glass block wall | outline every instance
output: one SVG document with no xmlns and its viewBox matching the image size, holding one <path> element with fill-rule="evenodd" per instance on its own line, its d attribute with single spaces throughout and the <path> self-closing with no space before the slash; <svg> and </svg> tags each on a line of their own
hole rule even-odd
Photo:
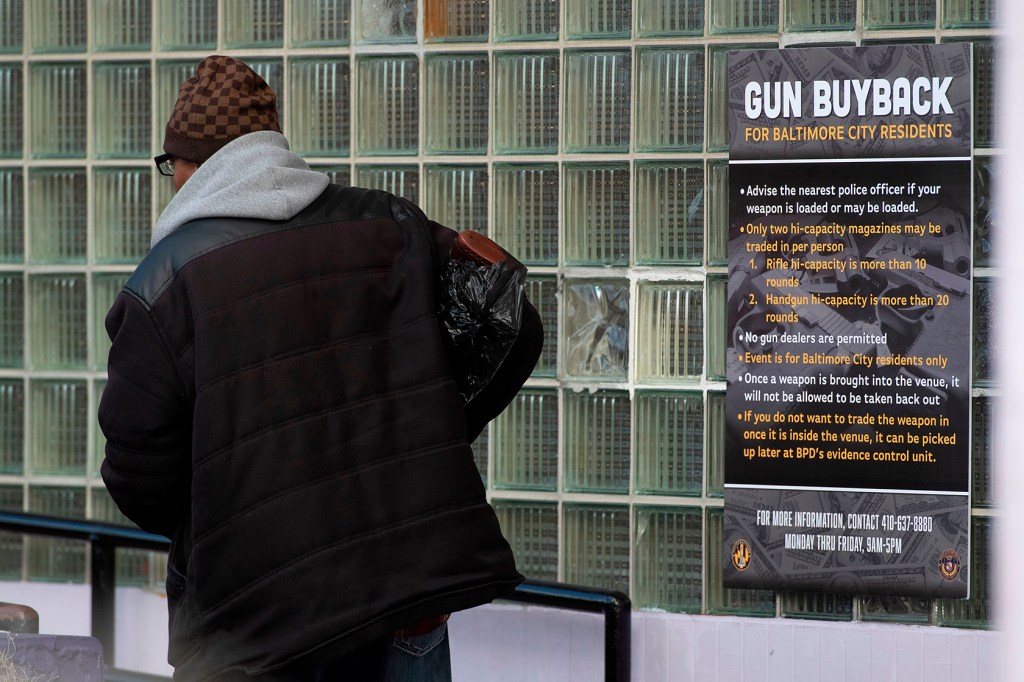
<svg viewBox="0 0 1024 682">
<path fill-rule="evenodd" d="M 294 149 L 338 182 L 383 188 L 418 202 L 433 218 L 454 228 L 483 230 L 517 254 L 530 268 L 529 294 L 545 322 L 547 345 L 528 387 L 475 444 L 475 454 L 497 512 L 526 575 L 624 590 L 641 609 L 843 620 L 883 620 L 985 628 L 990 621 L 988 540 L 991 523 L 990 394 L 996 390 L 990 359 L 993 222 L 991 186 L 999 146 L 994 136 L 994 0 L 294 0 L 0 0 L 0 508 L 123 522 L 96 475 L 104 443 L 93 418 L 105 378 L 104 313 L 147 246 L 152 223 L 171 196 L 170 180 L 155 174 L 152 164 L 177 87 L 200 58 L 216 51 L 251 63 L 279 93 L 285 130 Z M 961 602 L 724 590 L 720 580 L 724 429 L 727 202 L 726 55 L 734 47 L 969 41 L 975 45 L 975 322 L 973 421 L 974 550 L 971 600 Z M 0 574 L 7 579 L 87 581 L 83 548 L 75 543 L 0 535 Z M 123 580 L 159 586 L 159 559 L 129 552 L 120 563 Z"/>
</svg>

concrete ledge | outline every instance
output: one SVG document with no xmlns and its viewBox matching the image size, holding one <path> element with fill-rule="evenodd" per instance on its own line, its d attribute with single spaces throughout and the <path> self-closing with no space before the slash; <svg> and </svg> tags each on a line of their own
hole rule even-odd
<svg viewBox="0 0 1024 682">
<path fill-rule="evenodd" d="M 24 677 L 12 677 L 11 679 L 39 680 L 43 682 L 53 680 L 73 680 L 77 682 L 103 682 L 104 676 L 103 650 L 99 641 L 91 637 L 59 635 L 46 635 L 0 632 L 0 662 L 7 661 L 4 665 L 0 665 L 0 678 L 7 679 L 5 665 L 12 665 L 16 671 L 24 673 Z"/>
</svg>

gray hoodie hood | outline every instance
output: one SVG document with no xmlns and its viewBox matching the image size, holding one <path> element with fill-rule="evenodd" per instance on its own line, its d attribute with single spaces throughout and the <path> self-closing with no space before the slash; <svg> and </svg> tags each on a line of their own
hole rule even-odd
<svg viewBox="0 0 1024 682">
<path fill-rule="evenodd" d="M 244 135 L 226 145 L 201 165 L 170 202 L 158 219 L 153 231 L 151 247 L 180 226 L 197 219 L 219 217 L 288 220 L 305 208 L 325 190 L 330 181 L 326 174 L 312 171 L 303 159 L 291 152 L 286 138 L 280 132 L 260 131 Z"/>
</svg>

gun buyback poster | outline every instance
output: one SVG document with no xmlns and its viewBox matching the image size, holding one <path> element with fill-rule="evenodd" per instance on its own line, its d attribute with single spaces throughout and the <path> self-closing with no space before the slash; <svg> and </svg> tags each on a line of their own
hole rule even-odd
<svg viewBox="0 0 1024 682">
<path fill-rule="evenodd" d="M 971 47 L 961 44 L 750 50 L 729 53 L 729 220 L 727 440 L 725 473 L 724 582 L 729 587 L 952 598 L 968 596 L 970 447 L 972 126 Z"/>
</svg>

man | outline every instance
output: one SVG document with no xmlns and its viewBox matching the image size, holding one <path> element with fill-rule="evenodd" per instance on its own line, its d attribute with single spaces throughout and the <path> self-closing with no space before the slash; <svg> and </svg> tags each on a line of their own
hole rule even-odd
<svg viewBox="0 0 1024 682">
<path fill-rule="evenodd" d="M 173 169 L 174 197 L 155 225 L 152 248 L 117 298 L 105 321 L 112 343 L 99 418 L 107 443 L 102 475 L 116 503 L 140 528 L 172 538 L 167 583 L 170 624 L 169 660 L 181 680 L 449 679 L 446 614 L 509 594 L 521 580 L 472 460 L 469 442 L 510 402 L 536 364 L 542 336 L 538 315 L 525 303 L 522 330 L 494 379 L 464 407 L 453 379 L 433 293 L 456 233 L 428 220 L 414 205 L 383 192 L 335 186 L 291 152 L 279 128 L 275 94 L 251 68 L 227 56 L 210 56 L 183 85 L 166 129 L 162 173 Z"/>
</svg>

